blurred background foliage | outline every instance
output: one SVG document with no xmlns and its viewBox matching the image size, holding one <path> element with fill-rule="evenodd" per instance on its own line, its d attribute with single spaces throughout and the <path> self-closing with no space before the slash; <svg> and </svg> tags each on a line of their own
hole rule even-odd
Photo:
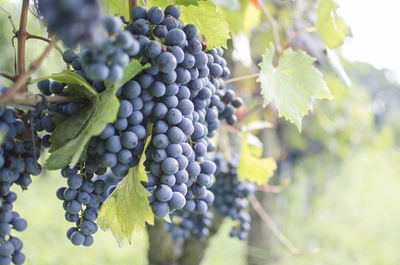
<svg viewBox="0 0 400 265">
<path fill-rule="evenodd" d="M 273 133 L 275 140 L 269 151 L 277 160 L 279 167 L 270 184 L 284 187 L 281 192 L 273 195 L 273 206 L 269 213 L 278 226 L 303 253 L 294 256 L 275 238 L 269 233 L 271 249 L 266 251 L 248 243 L 229 238 L 228 234 L 231 224 L 228 220 L 212 240 L 202 265 L 226 264 L 233 265 L 245 264 L 248 256 L 258 257 L 258 264 L 294 264 L 298 265 L 329 264 L 396 265 L 400 259 L 400 253 L 397 248 L 400 231 L 400 192 L 400 117 L 399 113 L 400 87 L 389 70 L 378 70 L 366 63 L 340 60 L 351 82 L 349 87 L 344 86 L 343 77 L 329 61 L 325 47 L 317 35 L 313 33 L 300 34 L 292 38 L 296 32 L 312 27 L 315 16 L 315 1 L 267 1 L 267 6 L 279 23 L 281 44 L 288 43 L 294 49 L 302 49 L 317 58 L 316 65 L 324 72 L 324 77 L 336 101 L 322 101 L 314 104 L 314 111 L 303 120 L 303 129 L 301 135 L 295 126 L 277 118 L 277 114 L 273 107 L 261 109 L 258 84 L 253 79 L 235 83 L 236 90 L 244 98 L 246 105 L 239 113 L 240 125 L 262 118 L 274 124 Z M 147 236 L 145 232 L 134 240 L 133 244 L 119 247 L 109 232 L 98 232 L 94 245 L 86 249 L 71 246 L 64 234 L 69 225 L 64 220 L 61 202 L 56 199 L 55 190 L 65 182 L 57 172 L 46 172 L 41 176 L 36 178 L 30 190 L 18 193 L 22 199 L 18 200 L 15 207 L 29 222 L 29 229 L 20 235 L 23 240 L 28 265 L 73 264 L 122 264 L 147 264 Z M 233 77 L 254 73 L 265 49 L 273 39 L 271 27 L 263 15 L 256 0 L 215 0 L 226 12 L 233 38 L 229 45 L 232 52 L 228 58 L 232 67 Z M 0 71 L 13 73 L 14 51 L 11 44 L 13 32 L 6 14 L 0 9 Z M 65 66 L 55 49 L 47 61 L 35 75 L 39 76 L 61 71 Z M 14 24 L 18 25 L 19 1 L 0 0 L 0 6 L 12 14 Z M 34 60 L 46 44 L 36 40 L 28 40 L 28 61 Z M 36 18 L 30 14 L 29 29 L 32 34 L 43 35 L 44 30 Z"/>
</svg>

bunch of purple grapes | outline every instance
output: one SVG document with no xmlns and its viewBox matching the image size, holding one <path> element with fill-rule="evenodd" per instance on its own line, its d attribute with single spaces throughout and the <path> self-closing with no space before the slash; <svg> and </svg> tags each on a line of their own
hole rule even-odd
<svg viewBox="0 0 400 265">
<path fill-rule="evenodd" d="M 72 66 L 75 72 L 83 77 L 100 93 L 106 90 L 110 82 L 114 82 L 122 77 L 122 70 L 133 58 L 151 66 L 138 74 L 119 89 L 117 93 L 120 103 L 117 119 L 112 123 L 108 124 L 100 135 L 92 138 L 88 146 L 86 160 L 80 164 L 80 168 L 72 175 L 87 176 L 103 175 L 110 169 L 115 176 L 122 178 L 128 174 L 130 168 L 137 166 L 142 153 L 146 157 L 144 165 L 148 174 L 148 181 L 142 184 L 152 193 L 149 199 L 155 215 L 161 217 L 178 210 L 187 213 L 206 216 L 214 198 L 210 188 L 213 183 L 212 177 L 216 169 L 215 163 L 205 156 L 216 149 L 210 141 L 223 119 L 230 125 L 236 122 L 235 109 L 242 105 L 242 100 L 236 97 L 234 91 L 225 86 L 223 79 L 228 78 L 230 73 L 221 48 L 208 49 L 198 34 L 198 28 L 192 24 L 185 25 L 179 18 L 181 12 L 177 6 L 171 5 L 163 10 L 159 7 L 146 8 L 136 5 L 131 12 L 133 22 L 122 31 L 120 21 L 115 18 L 106 19 L 102 22 L 110 37 L 108 44 L 84 48 L 79 55 L 68 49 L 62 58 Z M 68 96 L 68 90 L 63 83 L 44 81 L 38 86 L 42 92 L 59 93 Z M 75 115 L 84 106 L 57 103 L 53 108 L 65 116 Z M 53 115 L 50 113 L 41 118 L 42 128 L 50 132 L 54 129 Z M 76 220 L 77 203 L 71 215 L 67 219 Z M 151 140 L 145 151 L 145 141 L 149 136 Z M 59 199 L 65 199 L 65 194 L 59 193 Z M 64 88 L 54 92 L 54 86 Z M 85 237 L 79 236 L 78 244 Z M 68 233 L 69 239 L 74 234 Z"/>
<path fill-rule="evenodd" d="M 216 154 L 213 160 L 217 165 L 217 170 L 215 174 L 216 181 L 215 182 L 211 189 L 215 195 L 214 206 L 217 213 L 225 217 L 229 217 L 233 220 L 237 221 L 237 225 L 231 228 L 230 237 L 237 237 L 242 240 L 247 239 L 248 231 L 249 233 L 251 219 L 248 213 L 248 196 L 255 192 L 255 186 L 254 184 L 239 180 L 237 173 L 237 167 L 238 159 L 234 159 L 228 162 L 220 154 Z"/>
<path fill-rule="evenodd" d="M 23 244 L 21 240 L 13 234 L 13 230 L 18 232 L 23 231 L 27 228 L 27 222 L 17 212 L 13 210 L 13 203 L 17 200 L 17 196 L 15 192 L 11 191 L 11 187 L 18 185 L 25 190 L 32 182 L 31 175 L 38 176 L 41 172 L 42 168 L 37 161 L 40 155 L 40 151 L 35 140 L 30 136 L 28 128 L 23 121 L 17 118 L 17 113 L 13 108 L 0 107 L 0 134 L 1 138 L 0 153 L 0 264 L 10 264 L 11 262 L 18 265 L 24 263 L 25 259 L 25 255 L 21 252 Z M 8 89 L 4 87 L 0 87 L 0 94 Z"/>
</svg>

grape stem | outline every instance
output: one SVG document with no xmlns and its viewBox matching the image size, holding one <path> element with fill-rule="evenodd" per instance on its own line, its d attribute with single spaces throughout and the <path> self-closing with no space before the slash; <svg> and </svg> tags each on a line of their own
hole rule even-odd
<svg viewBox="0 0 400 265">
<path fill-rule="evenodd" d="M 30 92 L 20 92 L 22 93 L 17 93 L 12 96 L 8 101 L 4 102 L 4 104 L 12 104 L 26 106 L 34 106 L 43 102 L 43 98 L 41 95 L 32 93 Z M 62 96 L 46 96 L 45 98 L 48 103 L 69 103 L 73 102 L 78 103 L 87 103 L 87 100 L 83 98 L 78 98 Z"/>
<path fill-rule="evenodd" d="M 28 71 L 21 75 L 18 75 L 15 82 L 14 86 L 1 95 L 0 100 L 0 104 L 7 102 L 19 91 L 22 87 L 27 85 L 27 82 L 33 73 L 38 69 L 50 52 L 57 42 L 57 40 L 51 40 L 49 44 L 46 48 L 42 53 L 40 57 L 33 62 L 30 66 Z"/>
<path fill-rule="evenodd" d="M 41 40 L 45 42 L 50 43 L 51 41 L 50 39 L 40 36 L 28 33 L 27 34 L 27 39 L 34 39 Z M 61 55 L 63 54 L 63 50 L 57 45 L 54 47 Z"/>
<path fill-rule="evenodd" d="M 259 76 L 259 73 L 254 73 L 256 74 L 253 74 L 237 77 L 226 80 L 223 82 L 226 84 L 235 82 L 248 79 L 255 78 Z"/>
<path fill-rule="evenodd" d="M 19 29 L 17 34 L 18 42 L 17 63 L 17 76 L 21 76 L 24 75 L 25 71 L 25 49 L 27 37 L 28 36 L 27 31 L 27 22 L 29 7 L 29 0 L 23 0 L 21 12 L 20 22 Z M 21 85 L 20 89 L 23 91 L 27 91 L 27 85 L 26 83 Z"/>
<path fill-rule="evenodd" d="M 1 76 L 12 81 L 15 81 L 16 77 L 12 75 L 5 73 L 0 72 L 0 76 Z"/>
<path fill-rule="evenodd" d="M 263 0 L 256 0 L 262 11 L 265 15 L 272 27 L 275 45 L 279 54 L 282 50 L 282 47 L 280 42 L 279 27 L 278 23 L 277 22 L 274 18 L 271 13 L 265 5 Z"/>
<path fill-rule="evenodd" d="M 0 10 L 2 10 L 6 15 L 7 13 L 7 16 L 10 22 L 13 29 L 13 30 L 14 35 L 17 31 L 16 27 L 12 19 L 12 17 L 11 13 L 10 13 L 2 7 L 0 5 Z"/>
</svg>

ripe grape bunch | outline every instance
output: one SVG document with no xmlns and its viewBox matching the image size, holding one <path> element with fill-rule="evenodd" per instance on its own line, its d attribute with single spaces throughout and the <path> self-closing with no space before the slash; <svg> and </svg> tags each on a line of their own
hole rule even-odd
<svg viewBox="0 0 400 265">
<path fill-rule="evenodd" d="M 215 182 L 211 189 L 215 195 L 214 207 L 217 212 L 218 213 L 223 216 L 228 216 L 233 220 L 237 220 L 237 225 L 232 228 L 230 234 L 231 237 L 237 237 L 241 240 L 247 239 L 247 236 L 250 229 L 250 224 L 251 218 L 247 211 L 248 205 L 247 197 L 255 192 L 255 186 L 254 184 L 239 180 L 236 172 L 238 159 L 234 159 L 228 162 L 219 154 L 215 154 L 214 161 L 217 166 L 217 170 L 215 174 L 216 181 Z"/>
<path fill-rule="evenodd" d="M 197 26 L 191 24 L 185 25 L 179 20 L 180 12 L 178 6 L 170 5 L 164 11 L 159 7 L 146 8 L 136 5 L 132 10 L 132 23 L 125 26 L 123 31 L 121 21 L 116 17 L 103 19 L 103 25 L 110 37 L 107 45 L 82 48 L 80 55 L 71 50 L 64 51 L 63 60 L 74 68 L 74 72 L 83 77 L 100 93 L 106 90 L 109 84 L 121 78 L 122 70 L 131 59 L 141 60 L 141 64 L 150 66 L 122 86 L 116 94 L 120 102 L 117 120 L 108 124 L 100 135 L 92 138 L 88 144 L 86 160 L 74 168 L 63 168 L 62 175 L 68 179 L 68 188 L 62 186 L 57 193 L 58 198 L 64 201 L 64 207 L 67 212 L 65 218 L 71 222 L 76 222 L 77 226 L 68 231 L 67 236 L 75 244 L 90 245 L 92 241 L 91 234 L 96 231 L 95 218 L 86 218 L 86 212 L 89 208 L 94 217 L 104 200 L 115 187 L 104 193 L 103 184 L 101 190 L 89 189 L 83 186 L 89 182 L 95 185 L 96 175 L 104 175 L 109 168 L 116 177 L 123 178 L 128 174 L 130 168 L 137 166 L 141 155 L 145 155 L 145 167 L 148 174 L 148 181 L 143 184 L 152 194 L 149 198 L 155 216 L 164 217 L 176 209 L 185 212 L 206 215 L 215 197 L 209 189 L 212 184 L 212 176 L 216 168 L 215 163 L 206 158 L 206 153 L 214 150 L 214 146 L 209 140 L 215 133 L 222 119 L 231 124 L 236 122 L 235 109 L 242 105 L 241 99 L 236 97 L 234 91 L 225 87 L 223 79 L 229 77 L 230 73 L 221 48 L 213 48 L 208 50 L 198 34 Z M 66 118 L 77 114 L 84 106 L 74 103 L 57 103 L 49 105 L 49 112 L 41 117 L 36 129 L 51 132 L 57 127 L 53 121 L 55 115 Z M 37 84 L 43 94 L 69 96 L 68 85 L 55 81 L 42 81 Z M 116 65 L 118 69 L 114 79 L 109 77 Z M 50 135 L 41 137 L 48 147 Z M 150 145 L 145 149 L 145 142 L 150 136 Z M 82 205 L 86 205 L 84 212 L 79 214 L 82 209 Z"/>
<path fill-rule="evenodd" d="M 25 255 L 21 252 L 23 244 L 21 240 L 12 233 L 12 229 L 19 232 L 24 231 L 27 227 L 27 222 L 15 211 L 13 211 L 13 204 L 17 198 L 17 194 L 9 189 L 15 184 L 19 185 L 23 189 L 27 189 L 32 182 L 31 175 L 38 176 L 41 172 L 41 166 L 37 163 L 40 153 L 40 151 L 30 134 L 23 121 L 17 118 L 17 114 L 15 110 L 11 108 L 0 107 L 0 133 L 2 141 L 0 148 L 0 243 L 0 265 L 13 263 L 16 264 L 22 264 L 25 260 Z M 7 88 L 0 87 L 0 93 L 6 92 Z"/>
<path fill-rule="evenodd" d="M 241 105 L 240 99 L 235 99 L 232 91 L 228 92 L 222 82 L 222 78 L 229 76 L 229 71 L 223 58 L 223 50 L 219 48 L 204 52 L 206 47 L 198 35 L 198 31 L 195 25 L 191 24 L 185 25 L 179 20 L 180 12 L 178 6 L 170 5 L 164 11 L 158 7 L 153 7 L 148 10 L 141 6 L 136 6 L 132 10 L 133 23 L 126 27 L 141 44 L 142 63 L 150 63 L 151 67 L 135 78 L 141 87 L 144 104 L 143 111 L 143 116 L 154 124 L 152 135 L 152 142 L 145 152 L 146 156 L 145 167 L 149 171 L 148 182 L 144 184 L 152 194 L 150 200 L 154 213 L 162 218 L 172 211 L 182 209 L 188 212 L 195 212 L 199 214 L 205 214 L 211 203 L 209 199 L 214 196 L 207 189 L 212 184 L 211 177 L 215 170 L 214 162 L 205 159 L 206 152 L 215 149 L 209 140 L 214 134 L 219 125 L 219 118 L 226 118 L 230 124 L 235 122 L 234 107 L 230 104 L 234 99 L 237 107 Z M 221 100 L 227 94 L 232 95 L 227 97 Z"/>
</svg>

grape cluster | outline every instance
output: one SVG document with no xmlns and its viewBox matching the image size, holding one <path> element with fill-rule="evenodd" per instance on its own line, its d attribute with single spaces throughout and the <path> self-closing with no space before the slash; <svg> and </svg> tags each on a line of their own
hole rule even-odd
<svg viewBox="0 0 400 265">
<path fill-rule="evenodd" d="M 62 176 L 67 178 L 68 187 L 61 187 L 56 191 L 57 198 L 63 201 L 63 207 L 66 212 L 65 215 L 65 219 L 70 222 L 75 223 L 77 225 L 67 230 L 67 236 L 74 245 L 78 245 L 89 246 L 93 244 L 93 239 L 92 235 L 99 230 L 95 221 L 97 219 L 98 211 L 104 200 L 103 194 L 106 190 L 106 183 L 100 179 L 95 180 L 93 174 L 85 173 L 87 174 L 78 174 L 78 169 L 66 167 L 62 171 Z"/>
<path fill-rule="evenodd" d="M 109 168 L 115 176 L 121 179 L 128 174 L 129 169 L 137 165 L 142 154 L 145 154 L 145 167 L 148 174 L 148 181 L 143 184 L 152 194 L 149 198 L 155 216 L 163 217 L 176 210 L 194 218 L 195 214 L 206 215 L 215 197 L 209 189 L 213 183 L 212 177 L 216 169 L 214 162 L 206 158 L 206 153 L 215 150 L 213 145 L 209 140 L 223 119 L 232 125 L 236 120 L 235 109 L 242 104 L 241 99 L 235 97 L 233 90 L 227 88 L 223 81 L 230 73 L 221 48 L 208 49 L 198 35 L 197 27 L 192 24 L 185 25 L 179 20 L 180 10 L 176 5 L 170 5 L 164 10 L 158 7 L 147 9 L 141 6 L 135 6 L 132 10 L 133 23 L 129 24 L 121 32 L 121 22 L 115 18 L 106 18 L 103 23 L 110 38 L 102 45 L 84 48 L 78 56 L 73 50 L 64 51 L 63 60 L 74 67 L 75 72 L 83 77 L 99 92 L 105 91 L 108 80 L 112 82 L 122 77 L 122 70 L 128 63 L 131 58 L 140 59 L 141 63 L 151 65 L 120 88 L 117 93 L 120 105 L 116 121 L 107 125 L 101 134 L 91 139 L 88 146 L 86 161 L 82 162 L 78 171 L 73 175 L 84 176 L 104 175 Z M 49 110 L 49 114 L 41 118 L 40 125 L 50 133 L 55 127 L 51 120 L 51 111 L 58 112 L 65 116 L 74 115 L 80 106 L 56 103 Z M 65 85 L 57 82 L 44 81 L 38 85 L 43 94 L 58 93 L 68 96 L 68 91 L 62 89 L 55 91 L 53 87 L 65 87 Z M 104 200 L 115 188 L 114 183 L 102 195 Z M 148 137 L 152 140 L 145 151 L 145 141 Z M 73 218 L 69 215 L 68 219 L 76 219 L 76 212 Z M 79 236 L 78 243 L 84 237 Z M 204 233 L 199 231 L 199 238 Z"/>
<path fill-rule="evenodd" d="M 192 236 L 202 241 L 208 238 L 210 233 L 210 228 L 212 224 L 213 215 L 210 211 L 203 215 L 200 215 L 183 211 L 176 211 L 171 214 L 173 223 L 167 223 L 166 227 L 166 231 L 171 233 L 173 241 L 178 242 L 181 238 L 186 239 Z"/>
<path fill-rule="evenodd" d="M 56 0 L 58 1 L 50 0 L 38 0 L 38 10 L 45 20 L 47 24 L 48 30 L 50 33 L 55 34 L 69 47 L 75 47 L 82 42 L 93 42 L 100 36 L 98 26 L 101 20 L 101 15 L 97 0 Z"/>
<path fill-rule="evenodd" d="M 2 141 L 0 148 L 0 264 L 10 264 L 11 260 L 15 264 L 21 264 L 25 261 L 25 257 L 21 250 L 23 245 L 21 240 L 13 235 L 11 235 L 12 229 L 16 231 L 24 231 L 27 226 L 27 222 L 15 211 L 13 211 L 13 204 L 17 198 L 17 194 L 10 190 L 14 183 L 18 185 L 23 189 L 27 189 L 32 182 L 31 175 L 40 175 L 42 167 L 37 163 L 40 152 L 30 135 L 25 135 L 27 129 L 23 121 L 17 118 L 16 111 L 10 108 L 0 107 L 0 133 Z M 0 88 L 0 92 L 4 92 L 7 88 Z"/>
<path fill-rule="evenodd" d="M 236 170 L 238 159 L 233 159 L 232 161 L 228 162 L 223 159 L 221 155 L 216 154 L 213 160 L 217 165 L 217 170 L 215 174 L 216 180 L 211 189 L 215 195 L 214 206 L 216 211 L 223 216 L 228 216 L 233 220 L 238 220 L 237 225 L 233 227 L 230 233 L 230 237 L 237 237 L 242 240 L 245 240 L 250 229 L 250 224 L 251 218 L 247 211 L 248 205 L 247 197 L 255 192 L 255 188 L 254 184 L 242 181 L 239 180 Z"/>
<path fill-rule="evenodd" d="M 198 31 L 195 25 L 189 24 L 185 26 L 179 19 L 180 11 L 177 6 L 171 5 L 164 10 L 159 7 L 153 7 L 148 10 L 140 6 L 136 6 L 132 10 L 133 23 L 126 27 L 141 44 L 142 63 L 150 63 L 151 67 L 136 77 L 143 90 L 143 98 L 145 103 L 143 109 L 144 116 L 154 124 L 151 144 L 145 152 L 146 156 L 145 166 L 149 172 L 148 177 L 149 181 L 145 185 L 152 194 L 150 198 L 152 208 L 156 215 L 162 217 L 167 215 L 170 211 L 184 209 L 189 212 L 195 211 L 200 214 L 206 214 L 208 207 L 207 199 L 213 197 L 207 189 L 212 184 L 211 177 L 215 170 L 213 162 L 205 159 L 206 152 L 214 149 L 209 139 L 219 124 L 218 119 L 218 110 L 211 101 L 217 90 L 213 82 L 217 84 L 223 94 L 219 78 L 229 75 L 229 70 L 224 71 L 221 65 L 216 66 L 220 71 L 214 69 L 215 62 L 208 62 L 213 52 L 221 62 L 220 54 L 224 51 L 214 49 L 208 54 L 203 51 L 206 47 L 198 35 Z"/>
<path fill-rule="evenodd" d="M 115 176 L 124 177 L 132 166 L 136 166 L 143 151 L 145 138 L 148 133 L 147 128 L 149 122 L 153 124 L 150 146 L 145 151 L 146 157 L 145 166 L 148 172 L 148 182 L 144 184 L 152 194 L 150 201 L 155 214 L 162 217 L 174 210 L 183 208 L 187 211 L 205 214 L 213 197 L 208 189 L 211 185 L 215 166 L 213 162 L 205 159 L 206 153 L 215 149 L 209 140 L 219 125 L 219 119 L 226 119 L 228 123 L 235 123 L 234 108 L 241 106 L 241 100 L 235 97 L 233 91 L 226 88 L 222 79 L 229 76 L 229 71 L 223 58 L 223 50 L 219 48 L 204 52 L 206 47 L 199 37 L 196 26 L 191 24 L 185 26 L 179 19 L 180 9 L 172 4 L 164 10 L 158 7 L 153 7 L 148 10 L 141 6 L 135 6 L 132 10 L 133 23 L 127 25 L 126 30 L 130 31 L 133 37 L 139 44 L 138 54 L 143 64 L 148 63 L 152 66 L 143 71 L 119 90 L 117 94 L 120 100 L 120 107 L 117 121 L 107 126 L 101 135 L 92 139 L 88 149 L 88 158 L 86 168 L 97 174 L 104 174 L 107 168 L 111 168 Z M 100 87 L 89 77 L 85 76 L 96 87 Z"/>
</svg>

